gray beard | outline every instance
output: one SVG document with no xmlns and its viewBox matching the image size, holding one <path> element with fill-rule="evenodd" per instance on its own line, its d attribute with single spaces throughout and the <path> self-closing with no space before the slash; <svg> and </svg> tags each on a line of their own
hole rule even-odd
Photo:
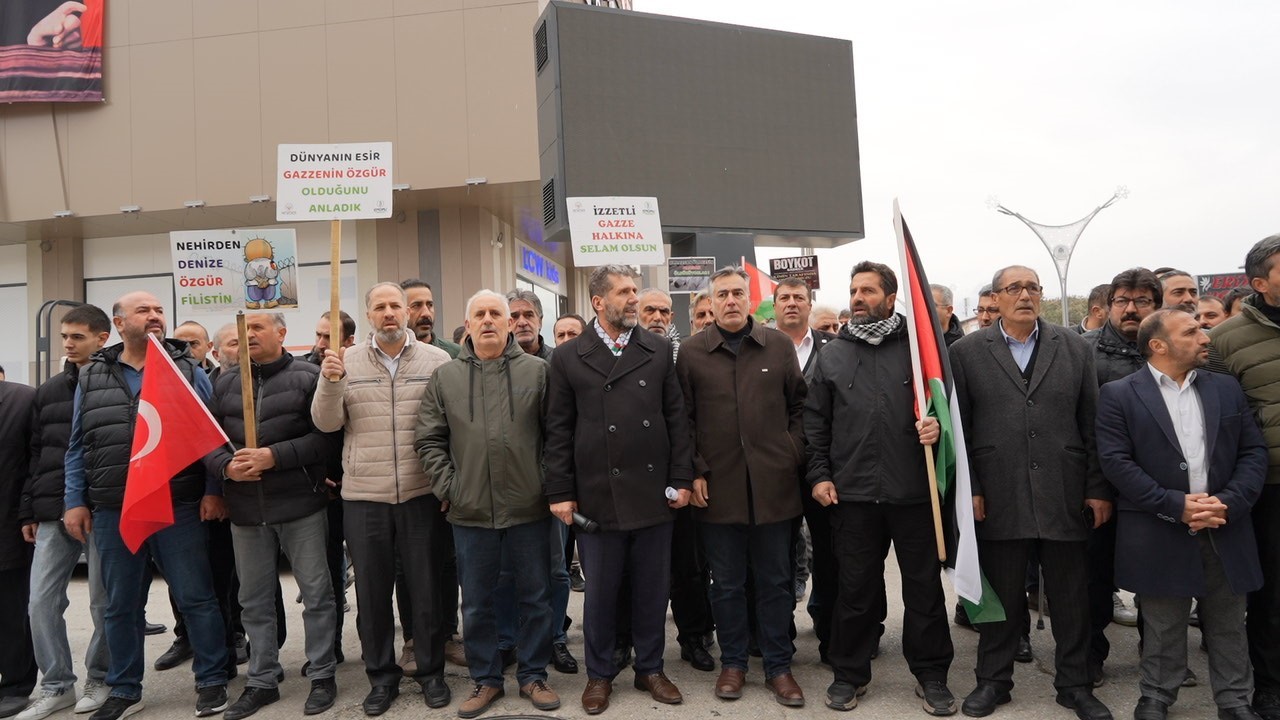
<svg viewBox="0 0 1280 720">
<path fill-rule="evenodd" d="M 402 327 L 394 330 L 379 330 L 375 332 L 375 337 L 378 342 L 388 345 L 403 342 L 406 334 L 406 329 Z"/>
</svg>

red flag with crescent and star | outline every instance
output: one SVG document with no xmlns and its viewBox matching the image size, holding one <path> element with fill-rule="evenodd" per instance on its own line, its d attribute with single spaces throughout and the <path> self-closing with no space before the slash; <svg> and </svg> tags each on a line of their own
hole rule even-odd
<svg viewBox="0 0 1280 720">
<path fill-rule="evenodd" d="M 149 341 L 140 392 L 131 455 L 119 528 L 122 541 L 135 554 L 148 537 L 174 523 L 170 479 L 229 440 L 155 335 L 148 335 Z"/>
</svg>

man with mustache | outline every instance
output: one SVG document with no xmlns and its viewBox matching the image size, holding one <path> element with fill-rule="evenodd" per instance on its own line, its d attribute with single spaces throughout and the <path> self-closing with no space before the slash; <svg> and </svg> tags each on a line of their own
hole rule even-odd
<svg viewBox="0 0 1280 720">
<path fill-rule="evenodd" d="M 841 326 L 835 309 L 824 305 L 820 305 L 814 307 L 810 315 L 810 326 L 815 330 L 831 335 L 838 333 Z"/>
<path fill-rule="evenodd" d="M 598 523 L 599 532 L 578 534 L 580 560 L 591 581 L 586 588 L 584 633 L 588 682 L 581 701 L 587 714 L 599 714 L 608 708 L 613 680 L 621 669 L 613 663 L 617 599 L 624 567 L 632 578 L 632 632 L 636 652 L 634 685 L 662 704 L 681 703 L 681 693 L 662 671 L 666 608 L 668 603 L 673 511 L 688 505 L 692 483 L 692 459 L 687 415 L 668 340 L 653 333 L 640 331 L 634 271 L 626 265 L 604 265 L 593 270 L 588 285 L 596 315 L 586 333 L 565 343 L 552 355 L 544 461 L 547 469 L 544 489 L 552 513 L 566 525 L 572 524 L 574 511 Z"/>
<path fill-rule="evenodd" d="M 322 432 L 344 431 L 342 495 L 346 541 L 357 573 L 358 633 L 371 689 L 362 704 L 366 716 L 382 715 L 398 695 L 403 671 L 395 661 L 392 598 L 396 558 L 400 560 L 413 611 L 400 622 L 414 625 L 416 669 L 413 678 L 422 685 L 424 701 L 431 709 L 447 706 L 452 698 L 443 677 L 445 635 L 440 616 L 442 602 L 440 561 L 434 550 L 448 528 L 440 501 L 431 494 L 431 483 L 412 449 L 419 407 L 433 371 L 450 359 L 445 351 L 418 341 L 407 330 L 408 315 L 406 294 L 398 284 L 385 282 L 372 286 L 365 295 L 367 318 L 374 332 L 370 340 L 340 351 L 326 350 L 311 410 L 313 424 Z"/>
<path fill-rule="evenodd" d="M 672 302 L 670 295 L 656 288 L 646 288 L 638 294 L 639 302 L 640 324 L 645 330 L 666 336 L 672 343 L 673 359 L 677 358 L 681 341 L 679 333 L 673 325 Z"/>
<path fill-rule="evenodd" d="M 545 360 L 551 356 L 552 349 L 543 340 L 540 333 L 543 320 L 543 310 L 541 301 L 535 293 L 529 290 L 518 289 L 507 293 L 506 298 L 510 306 L 512 318 L 515 322 L 513 333 L 522 350 L 526 353 L 539 357 Z"/>
<path fill-rule="evenodd" d="M 714 317 L 709 290 L 702 290 L 690 296 L 690 301 L 689 309 L 691 332 L 696 333 L 700 332 L 714 321 Z"/>
<path fill-rule="evenodd" d="M 990 285 L 985 285 L 979 292 L 976 314 L 979 329 L 989 327 L 999 319 L 1000 309 L 998 303 L 997 293 L 993 291 Z"/>
<path fill-rule="evenodd" d="M 1108 316 L 1103 326 L 1081 336 L 1093 346 L 1099 387 L 1141 370 L 1146 363 L 1138 345 L 1138 335 L 1141 322 L 1161 307 L 1162 289 L 1156 275 L 1145 268 L 1138 267 L 1123 271 L 1114 277 L 1104 302 L 1108 309 Z M 1137 625 L 1137 612 L 1125 606 L 1115 591 L 1116 522 L 1110 521 L 1089 533 L 1089 592 L 1090 632 L 1089 673 L 1094 686 L 1100 685 L 1105 677 L 1103 667 L 1111 649 L 1105 633 L 1106 627 L 1112 622 L 1132 627 Z"/>
<path fill-rule="evenodd" d="M 976 673 L 978 684 L 961 708 L 970 717 L 984 717 L 1011 700 L 1014 661 L 1026 611 L 1025 577 L 1029 553 L 1038 550 L 1053 614 L 1052 630 L 1056 641 L 1055 680 L 1058 704 L 1073 709 L 1080 720 L 1112 720 L 1111 712 L 1093 694 L 1088 672 L 1089 618 L 1087 599 L 1089 530 L 1105 523 L 1111 514 L 1113 492 L 1099 471 L 1094 442 L 1095 407 L 1098 390 L 1093 349 L 1078 333 L 1040 319 L 1041 284 L 1037 272 L 1024 266 L 1012 266 L 996 271 L 991 287 L 997 288 L 1001 319 L 994 325 L 960 339 L 949 349 L 957 398 L 967 438 L 981 567 L 1007 614 L 1005 621 L 981 624 Z"/>
<path fill-rule="evenodd" d="M 1180 309 L 1192 315 L 1196 314 L 1199 290 L 1195 280 L 1188 272 L 1172 268 L 1164 267 L 1154 271 L 1162 283 L 1163 304 L 1164 308 Z"/>
<path fill-rule="evenodd" d="M 150 536 L 135 555 L 125 545 L 119 530 L 136 413 L 136 403 L 145 370 L 149 334 L 163 339 L 166 329 L 164 310 L 159 300 L 147 292 L 136 292 L 124 295 L 112 306 L 113 323 L 122 341 L 95 353 L 80 374 L 65 465 L 64 523 L 70 536 L 83 542 L 91 535 L 98 549 L 107 601 L 104 617 L 109 659 L 106 681 L 112 692 L 92 720 L 115 720 L 142 710 L 145 578 L 150 572 L 150 559 L 154 556 L 186 621 L 188 637 L 194 653 L 193 669 L 197 688 L 196 715 L 202 717 L 222 712 L 226 707 L 227 657 L 224 622 L 216 600 L 207 551 L 206 530 L 200 521 L 227 517 L 219 479 L 208 476 L 202 462 L 194 463 L 170 480 L 175 524 Z M 207 403 L 212 385 L 184 341 L 164 339 L 161 343 L 196 394 Z"/>
<path fill-rule="evenodd" d="M 436 312 L 432 287 L 420 279 L 412 278 L 401 281 L 400 285 L 408 297 L 409 327 L 419 341 L 439 348 L 448 353 L 451 359 L 457 357 L 462 347 L 438 336 L 434 331 L 434 324 Z"/>
<path fill-rule="evenodd" d="M 930 289 L 943 333 L 944 342 L 948 347 L 965 334 L 954 312 L 954 298 L 952 290 L 948 287 L 940 284 L 931 284 Z"/>
</svg>

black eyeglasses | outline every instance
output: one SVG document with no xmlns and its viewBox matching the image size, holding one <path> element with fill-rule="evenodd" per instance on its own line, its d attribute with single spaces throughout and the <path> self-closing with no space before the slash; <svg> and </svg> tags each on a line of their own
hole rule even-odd
<svg viewBox="0 0 1280 720">
<path fill-rule="evenodd" d="M 1034 284 L 1021 285 L 1017 284 L 1012 284 L 999 290 L 1012 297 L 1018 297 L 1025 291 L 1030 297 L 1035 298 L 1040 297 L 1043 290 L 1041 286 Z"/>
<path fill-rule="evenodd" d="M 1116 308 L 1123 308 L 1132 303 L 1137 309 L 1144 309 L 1154 305 L 1154 299 L 1144 297 L 1138 298 L 1133 298 L 1117 297 L 1112 299 L 1110 304 Z"/>
</svg>

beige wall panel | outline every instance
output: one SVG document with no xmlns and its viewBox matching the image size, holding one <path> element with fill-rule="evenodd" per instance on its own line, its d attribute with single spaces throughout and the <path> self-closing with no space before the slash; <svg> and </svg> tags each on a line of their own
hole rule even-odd
<svg viewBox="0 0 1280 720">
<path fill-rule="evenodd" d="M 326 23 L 331 24 L 391 17 L 393 12 L 393 0 L 325 0 Z"/>
<path fill-rule="evenodd" d="M 130 204 L 133 195 L 131 121 L 131 47 L 117 47 L 109 51 L 104 70 L 104 84 L 107 100 L 100 105 L 68 107 L 68 136 L 67 149 L 71 170 L 68 176 L 70 199 L 68 208 L 82 216 L 116 213 L 121 205 Z"/>
<path fill-rule="evenodd" d="M 54 115 L 48 104 L 29 104 L 6 109 L 7 120 L 4 143 L 6 147 L 4 164 L 0 169 L 0 191 L 4 197 L 3 204 L 10 220 L 26 220 L 50 217 L 53 211 L 63 209 L 64 199 Z"/>
<path fill-rule="evenodd" d="M 192 38 L 193 22 L 193 0 L 130 0 L 129 5 L 130 35 L 129 44 L 135 46 L 152 43 L 188 39 Z M 108 14 L 114 11 L 116 7 L 124 3 L 109 3 Z"/>
<path fill-rule="evenodd" d="M 193 0 L 193 31 L 195 38 L 256 32 L 258 28 L 259 0 Z M 273 0 L 266 0 L 269 5 Z"/>
<path fill-rule="evenodd" d="M 524 181 L 539 178 L 533 56 L 531 34 L 536 17 L 536 4 L 530 3 L 465 11 L 466 37 L 467 115 L 469 126 L 470 165 L 468 175 L 486 177 L 490 183 Z"/>
<path fill-rule="evenodd" d="M 173 272 L 168 233 L 107 238 L 88 238 L 83 241 L 84 263 L 84 278 L 100 278 Z"/>
<path fill-rule="evenodd" d="M 14 244 L 12 245 L 0 245 L 0 285 L 6 284 L 27 283 L 27 244 Z"/>
<path fill-rule="evenodd" d="M 394 141 L 396 135 L 395 56 L 393 44 L 390 40 L 394 35 L 392 19 L 384 19 L 327 26 L 328 59 L 329 139 L 333 142 Z"/>
<path fill-rule="evenodd" d="M 107 48 L 130 45 L 131 35 L 129 31 L 130 6 L 129 2 L 114 2 L 108 4 L 105 13 L 104 42 Z M 110 63 L 114 60 L 112 54 L 109 50 L 104 53 L 104 63 Z"/>
<path fill-rule="evenodd" d="M 458 71 L 465 53 L 463 12 L 443 12 L 396 19 L 395 43 L 398 131 L 395 149 L 395 173 L 397 182 L 407 182 L 418 188 L 460 186 L 468 175 L 466 74 Z"/>
<path fill-rule="evenodd" d="M 283 143 L 326 143 L 329 139 L 327 78 L 324 68 L 326 53 L 326 40 L 324 26 L 302 28 L 260 33 L 259 51 L 261 59 L 262 167 L 264 193 L 275 196 L 277 145 Z"/>
<path fill-rule="evenodd" d="M 261 141 L 261 97 L 259 83 L 259 45 L 257 33 L 198 39 L 194 42 L 195 50 L 196 196 L 211 206 L 244 203 L 251 194 L 275 194 L 275 186 L 263 187 L 263 149 Z M 274 166 L 274 154 L 269 163 Z"/>
<path fill-rule="evenodd" d="M 133 143 L 133 203 L 149 210 L 180 208 L 184 200 L 196 197 L 195 149 L 196 139 L 193 77 L 194 73 L 193 44 L 190 40 L 133 46 L 131 67 L 133 75 L 131 95 L 132 107 L 131 123 Z"/>
<path fill-rule="evenodd" d="M 323 25 L 325 21 L 324 6 L 314 0 L 258 0 L 258 17 L 259 29 L 263 31 Z"/>
<path fill-rule="evenodd" d="M 397 16 L 401 16 L 459 10 L 463 9 L 464 5 L 463 0 L 393 0 L 393 13 Z"/>
<path fill-rule="evenodd" d="M 466 9 L 493 7 L 499 6 L 519 4 L 525 4 L 532 5 L 535 9 L 535 16 L 538 3 L 534 2 L 519 3 L 518 0 L 464 0 L 464 5 Z"/>
<path fill-rule="evenodd" d="M 441 293 L 445 304 L 457 315 L 461 315 L 463 311 L 457 309 L 458 303 L 464 301 L 471 293 L 464 294 L 464 289 L 467 285 L 463 277 L 463 240 L 461 236 L 461 226 L 460 209 L 456 206 L 441 207 L 439 211 L 440 255 L 439 259 L 442 282 Z"/>
</svg>

